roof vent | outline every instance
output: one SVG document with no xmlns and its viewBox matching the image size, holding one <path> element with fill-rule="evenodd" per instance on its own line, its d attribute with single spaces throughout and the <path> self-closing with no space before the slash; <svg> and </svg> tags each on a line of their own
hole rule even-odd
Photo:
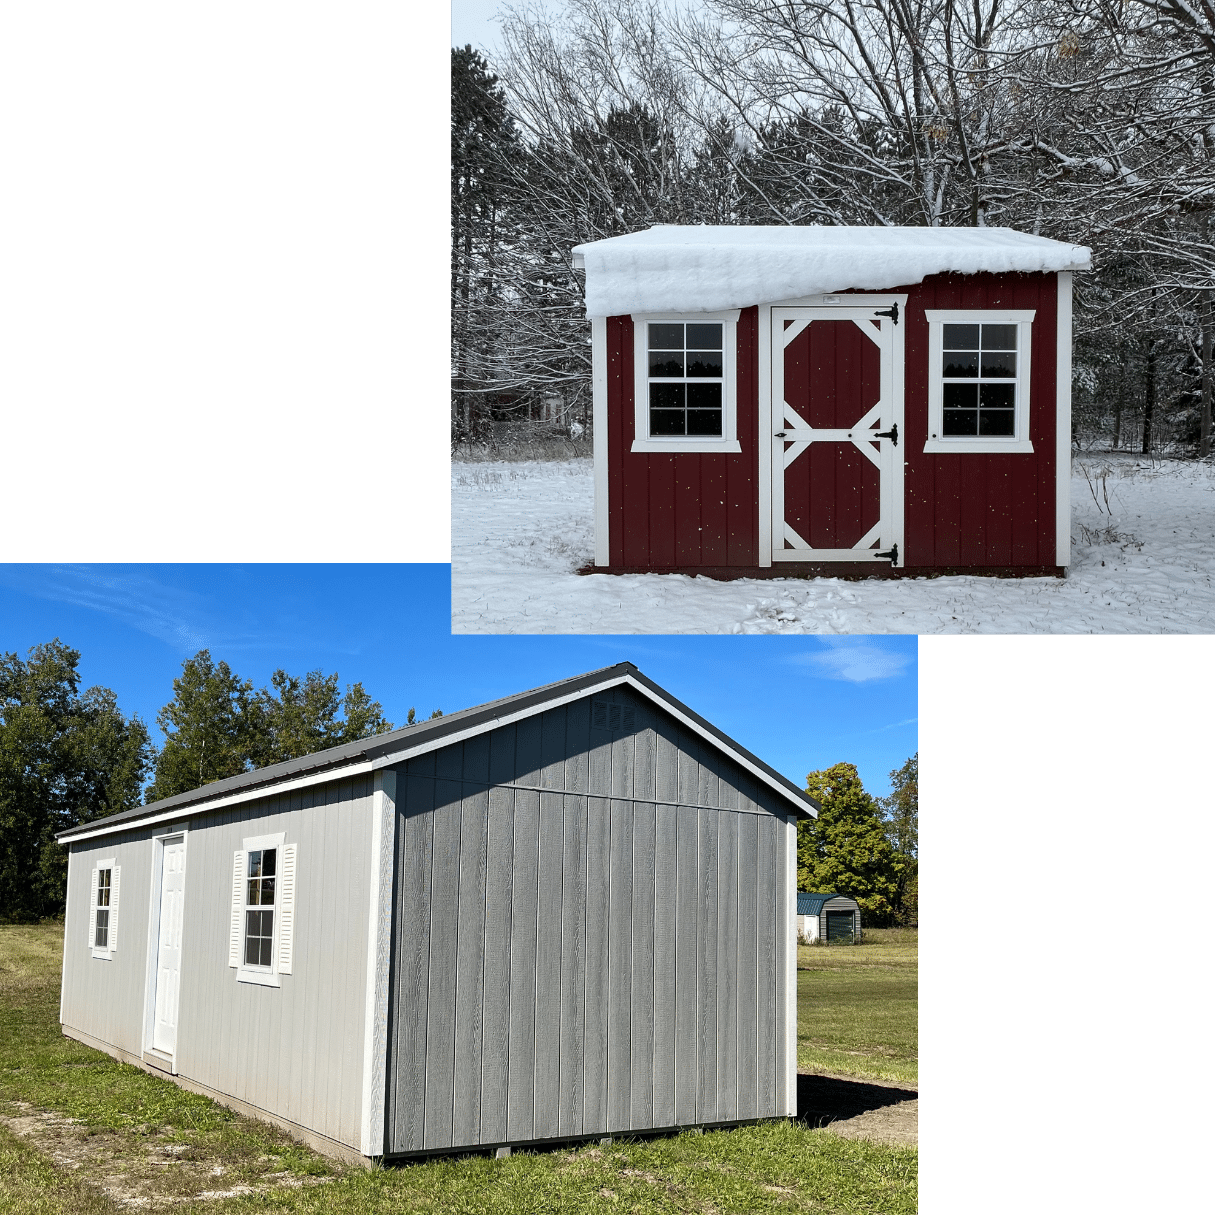
<svg viewBox="0 0 1215 1215">
<path fill-rule="evenodd" d="M 599 699 L 593 699 L 591 703 L 591 720 L 592 728 L 614 733 L 631 732 L 635 729 L 635 708 Z"/>
</svg>

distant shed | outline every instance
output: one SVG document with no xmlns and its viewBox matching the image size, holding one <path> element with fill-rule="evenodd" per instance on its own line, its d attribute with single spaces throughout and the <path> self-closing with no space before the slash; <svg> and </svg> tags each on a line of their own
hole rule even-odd
<svg viewBox="0 0 1215 1215">
<path fill-rule="evenodd" d="M 286 1128 L 325 1152 L 353 1159 L 408 1156 L 749 1121 L 796 1114 L 796 822 L 818 810 L 806 793 L 625 662 L 512 697 L 219 782 L 63 832 L 69 860 L 61 1014 L 64 1034 Z"/>
<path fill-rule="evenodd" d="M 806 575 L 895 577 L 956 572 L 1017 575 L 1063 574 L 1070 561 L 1071 275 L 1090 266 L 1089 249 L 1003 228 L 664 226 L 578 245 L 573 265 L 584 268 L 593 357 L 595 557 L 587 572 L 681 572 L 725 578 Z"/>
<path fill-rule="evenodd" d="M 802 941 L 811 942 L 822 941 L 828 943 L 855 943 L 861 940 L 861 915 L 858 903 L 853 899 L 833 893 L 799 892 L 797 896 L 797 935 Z"/>
</svg>

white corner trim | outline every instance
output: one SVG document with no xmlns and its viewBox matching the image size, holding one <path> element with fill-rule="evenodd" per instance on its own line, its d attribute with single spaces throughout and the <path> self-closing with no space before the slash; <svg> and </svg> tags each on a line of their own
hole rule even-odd
<svg viewBox="0 0 1215 1215">
<path fill-rule="evenodd" d="M 773 499 L 772 492 L 773 444 L 765 437 L 774 433 L 772 423 L 772 345 L 771 306 L 759 307 L 757 338 L 758 346 L 758 397 L 756 442 L 758 456 L 757 499 L 758 525 L 758 563 L 760 568 L 770 568 L 772 564 Z"/>
<path fill-rule="evenodd" d="M 610 561 L 609 528 L 609 493 L 608 470 L 609 434 L 607 388 L 607 320 L 603 317 L 593 317 L 591 321 L 592 343 L 592 415 L 594 514 L 594 563 L 598 566 L 607 566 Z"/>
<path fill-rule="evenodd" d="M 393 868 L 395 853 L 396 771 L 387 769 L 376 772 L 372 804 L 369 905 L 361 1119 L 361 1152 L 366 1157 L 378 1157 L 384 1155 L 384 1101 L 385 1097 Z"/>
<path fill-rule="evenodd" d="M 797 1111 L 797 822 L 795 817 L 786 824 L 787 837 L 786 896 L 787 903 L 786 930 L 787 981 L 786 986 L 786 1114 L 796 1117 Z"/>
<path fill-rule="evenodd" d="M 741 309 L 699 313 L 695 312 L 641 313 L 632 315 L 634 356 L 633 404 L 634 408 L 634 439 L 630 449 L 634 453 L 678 453 L 725 454 L 742 452 L 737 436 L 737 325 Z M 722 436 L 678 436 L 650 437 L 648 397 L 648 324 L 664 322 L 677 323 L 719 322 L 723 325 Z"/>
<path fill-rule="evenodd" d="M 1056 566 L 1070 566 L 1071 484 L 1071 474 L 1072 302 L 1072 272 L 1065 271 L 1058 273 L 1057 302 L 1056 401 Z"/>
</svg>

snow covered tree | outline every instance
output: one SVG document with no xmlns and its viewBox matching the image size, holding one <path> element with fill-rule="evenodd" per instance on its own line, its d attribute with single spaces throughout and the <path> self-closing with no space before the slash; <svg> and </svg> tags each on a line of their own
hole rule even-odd
<svg viewBox="0 0 1215 1215">
<path fill-rule="evenodd" d="M 862 910 L 862 923 L 889 924 L 895 914 L 901 881 L 908 865 L 891 844 L 879 802 L 865 791 L 855 765 L 841 762 L 828 769 L 808 773 L 806 791 L 822 805 L 818 819 L 798 823 L 798 885 L 801 890 L 839 893 L 855 899 Z"/>
</svg>

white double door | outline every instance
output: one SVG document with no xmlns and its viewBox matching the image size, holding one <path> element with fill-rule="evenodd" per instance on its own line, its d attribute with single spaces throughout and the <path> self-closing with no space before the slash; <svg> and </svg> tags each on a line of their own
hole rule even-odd
<svg viewBox="0 0 1215 1215">
<path fill-rule="evenodd" d="M 155 974 L 156 980 L 152 1045 L 154 1049 L 169 1055 L 175 1054 L 179 1010 L 185 871 L 185 840 L 180 838 L 164 841 L 162 859 L 158 942 Z"/>
</svg>

